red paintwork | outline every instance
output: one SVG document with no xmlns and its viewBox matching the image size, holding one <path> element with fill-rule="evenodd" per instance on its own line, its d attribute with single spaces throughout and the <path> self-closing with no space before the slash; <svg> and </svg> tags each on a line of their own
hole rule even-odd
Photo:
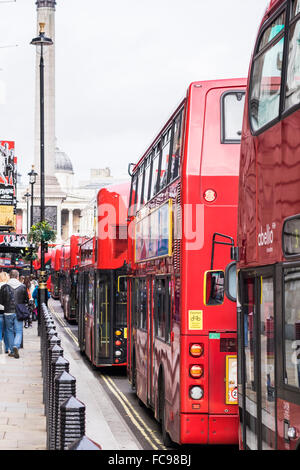
<svg viewBox="0 0 300 470">
<path fill-rule="evenodd" d="M 60 266 L 61 250 L 61 246 L 57 245 L 52 251 L 51 256 L 51 288 L 50 286 L 51 296 L 55 299 L 59 299 L 59 280 Z"/>
<path fill-rule="evenodd" d="M 300 148 L 300 113 L 299 109 L 257 136 L 252 135 L 249 122 L 248 95 L 249 91 L 247 89 L 241 147 L 238 218 L 238 246 L 240 250 L 240 260 L 238 264 L 238 269 L 257 268 L 270 265 L 275 267 L 279 262 L 288 261 L 283 257 L 282 244 L 282 229 L 285 218 L 300 213 L 299 196 L 300 164 L 299 154 Z M 280 398 L 280 391 L 276 390 L 278 394 L 277 405 L 277 422 L 278 436 L 277 449 L 295 449 L 300 443 L 300 406 Z M 263 24 L 270 16 L 286 2 L 282 0 L 271 0 L 262 20 L 258 35 Z M 297 439 L 286 442 L 283 438 L 284 420 L 288 420 L 297 431 Z M 259 246 L 260 236 L 269 230 L 273 232 L 273 242 L 266 245 Z M 277 285 L 276 290 L 277 296 L 281 295 L 282 287 Z M 242 449 L 242 435 L 240 429 L 240 446 Z M 251 69 L 250 65 L 249 78 Z"/>
<path fill-rule="evenodd" d="M 121 267 L 127 259 L 128 242 L 127 241 L 127 216 L 129 193 L 130 188 L 128 183 L 116 185 L 111 185 L 99 190 L 97 197 L 97 202 L 98 212 L 97 216 L 98 232 L 98 250 L 97 269 L 115 269 Z M 119 235 L 125 237 L 121 240 L 116 232 L 117 239 L 114 234 L 116 224 L 119 228 Z"/>
<path fill-rule="evenodd" d="M 71 289 L 73 288 L 72 281 L 73 276 L 78 272 L 79 258 L 80 245 L 84 242 L 85 238 L 77 235 L 72 235 L 65 245 L 62 246 L 62 260 L 63 258 L 62 269 L 64 274 L 61 280 L 61 301 L 64 312 L 64 315 L 67 320 L 76 320 L 76 296 L 71 297 Z"/>
<path fill-rule="evenodd" d="M 240 146 L 236 144 L 220 144 L 220 97 L 227 90 L 245 90 L 246 79 L 234 79 L 191 83 L 187 96 L 160 132 L 164 132 L 181 107 L 185 105 L 184 140 L 184 149 L 181 178 L 177 179 L 146 204 L 151 210 L 171 198 L 175 206 L 181 188 L 182 226 L 192 220 L 188 207 L 193 207 L 193 218 L 198 207 L 197 248 L 191 249 L 188 238 L 184 233 L 181 244 L 181 263 L 176 259 L 175 246 L 173 241 L 173 257 L 134 264 L 134 237 L 129 242 L 129 252 L 133 276 L 147 276 L 148 293 L 156 275 L 169 274 L 171 278 L 171 294 L 174 299 L 176 283 L 179 283 L 181 293 L 180 312 L 175 312 L 174 301 L 171 322 L 171 344 L 153 338 L 150 334 L 153 323 L 153 293 L 148 303 L 148 336 L 145 331 L 132 329 L 129 335 L 128 354 L 128 375 L 131 380 L 135 360 L 137 394 L 144 403 L 153 408 L 155 415 L 159 419 L 159 388 L 161 373 L 163 369 L 165 385 L 166 429 L 173 441 L 181 444 L 190 443 L 238 443 L 237 405 L 225 406 L 225 357 L 218 353 L 220 344 L 218 339 L 209 339 L 209 333 L 214 330 L 222 336 L 236 337 L 236 305 L 225 297 L 223 305 L 212 307 L 204 306 L 203 295 L 204 272 L 210 269 L 212 241 L 213 233 L 219 232 L 236 238 L 239 154 Z M 231 262 L 229 247 L 216 247 L 214 269 L 224 269 Z M 203 329 L 196 334 L 189 327 L 189 310 L 203 310 Z M 200 384 L 204 387 L 204 398 L 197 402 L 198 408 L 193 408 L 196 402 L 189 398 L 189 387 Z M 204 343 L 204 355 L 199 359 L 191 358 L 188 347 L 194 342 Z M 204 365 L 203 379 L 192 379 L 189 374 L 189 367 L 194 364 Z M 207 188 L 217 191 L 217 199 L 212 203 L 207 203 L 202 196 Z M 128 325 L 132 322 L 131 305 L 132 292 L 128 296 Z M 151 145 L 136 166 L 133 173 L 142 163 Z M 159 134 L 152 143 L 158 140 Z M 151 357 L 154 364 L 151 368 Z"/>
<path fill-rule="evenodd" d="M 79 272 L 86 272 L 91 274 L 107 270 L 116 270 L 123 267 L 128 261 L 127 218 L 128 203 L 130 187 L 129 182 L 124 184 L 110 185 L 104 188 L 100 189 L 97 195 L 97 224 L 95 236 L 80 246 L 79 260 Z M 79 311 L 79 320 L 84 326 L 84 347 L 85 353 L 94 366 L 100 367 L 104 365 L 117 365 L 125 366 L 126 362 L 119 363 L 111 362 L 102 364 L 97 361 L 96 354 L 93 347 L 94 341 L 94 329 L 99 311 L 94 315 L 90 315 L 86 308 L 84 304 L 84 311 Z M 116 290 L 116 285 L 112 287 Z"/>
</svg>

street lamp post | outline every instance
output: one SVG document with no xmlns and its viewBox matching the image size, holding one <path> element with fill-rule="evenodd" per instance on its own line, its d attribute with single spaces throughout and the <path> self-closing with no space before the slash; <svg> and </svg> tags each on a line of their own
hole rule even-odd
<svg viewBox="0 0 300 470">
<path fill-rule="evenodd" d="M 52 39 L 45 36 L 45 23 L 40 23 L 40 29 L 39 36 L 33 39 L 30 44 L 41 48 L 40 63 L 39 68 L 40 66 L 40 208 L 41 206 L 40 215 L 40 220 L 42 223 L 45 219 L 45 155 L 44 148 L 45 132 L 44 125 L 45 127 L 44 118 L 44 66 L 43 47 L 53 45 Z M 46 286 L 47 278 L 45 268 L 45 244 L 44 240 L 41 240 L 41 266 L 39 280 L 38 298 L 39 312 L 39 323 L 41 317 L 40 313 L 42 304 L 47 302 L 47 284 Z"/>
<path fill-rule="evenodd" d="M 33 223 L 33 214 L 34 196 L 34 185 L 36 182 L 37 173 L 36 173 L 34 169 L 34 165 L 32 165 L 32 170 L 28 173 L 29 179 L 29 183 L 31 186 L 31 203 L 30 222 L 30 228 L 32 227 Z"/>
<path fill-rule="evenodd" d="M 26 198 L 27 206 L 27 234 L 29 233 L 29 202 L 30 194 L 28 188 L 27 191 L 24 195 L 24 198 Z"/>
<path fill-rule="evenodd" d="M 34 199 L 34 185 L 36 182 L 37 173 L 36 173 L 34 169 L 34 165 L 32 165 L 32 169 L 31 170 L 28 174 L 29 178 L 29 182 L 31 186 L 31 202 L 30 221 L 30 230 L 33 225 L 33 219 Z M 31 258 L 30 265 L 30 273 L 33 274 L 33 263 Z M 30 244 L 30 248 L 32 248 L 32 244 Z"/>
</svg>

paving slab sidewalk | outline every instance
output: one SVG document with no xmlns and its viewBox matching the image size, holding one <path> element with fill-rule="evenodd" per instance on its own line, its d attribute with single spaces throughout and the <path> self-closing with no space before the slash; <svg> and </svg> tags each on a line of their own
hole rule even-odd
<svg viewBox="0 0 300 470">
<path fill-rule="evenodd" d="M 44 414 L 43 395 L 43 383 L 41 371 L 40 342 L 40 338 L 37 334 L 37 322 L 33 322 L 33 328 L 24 329 L 24 347 L 20 349 L 20 358 L 16 359 L 4 353 L 0 355 L 0 450 L 46 450 L 46 418 Z"/>
</svg>

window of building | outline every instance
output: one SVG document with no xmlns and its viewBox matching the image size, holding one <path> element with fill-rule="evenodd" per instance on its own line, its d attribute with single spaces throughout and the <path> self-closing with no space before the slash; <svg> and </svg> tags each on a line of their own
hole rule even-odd
<svg viewBox="0 0 300 470">
<path fill-rule="evenodd" d="M 245 100 L 245 93 L 241 92 L 228 92 L 223 95 L 222 100 L 222 130 L 221 143 L 240 143 L 241 139 L 241 133 L 242 127 L 244 106 Z"/>
<path fill-rule="evenodd" d="M 284 347 L 285 367 L 284 376 L 286 384 L 299 388 L 300 388 L 300 267 L 284 269 Z"/>
<path fill-rule="evenodd" d="M 254 60 L 252 72 L 250 91 L 250 102 L 249 111 L 252 128 L 255 131 L 257 131 L 275 119 L 279 117 L 280 107 L 280 94 L 283 56 L 284 34 L 284 14 L 281 14 L 267 29 L 263 35 L 259 45 L 258 53 Z"/>
</svg>

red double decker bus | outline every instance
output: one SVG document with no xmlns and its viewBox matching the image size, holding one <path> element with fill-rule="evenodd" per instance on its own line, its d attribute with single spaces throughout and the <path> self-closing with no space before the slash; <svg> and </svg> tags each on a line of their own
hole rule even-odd
<svg viewBox="0 0 300 470">
<path fill-rule="evenodd" d="M 99 190 L 97 197 L 97 206 L 96 210 L 97 218 L 95 237 L 88 240 L 80 246 L 80 255 L 78 281 L 78 335 L 80 351 L 85 353 L 94 366 L 125 365 L 127 358 L 127 268 L 128 256 L 127 217 L 130 183 L 111 185 Z"/>
<path fill-rule="evenodd" d="M 244 449 L 300 449 L 300 308 L 300 247 L 299 243 L 300 223 L 299 183 L 300 177 L 300 93 L 300 0 L 271 0 L 260 26 L 253 54 L 249 75 L 242 135 L 238 221 L 238 336 L 239 340 L 238 383 L 240 418 L 240 447 Z"/>
<path fill-rule="evenodd" d="M 80 244 L 84 242 L 84 238 L 78 235 L 72 235 L 63 247 L 63 274 L 60 281 L 61 283 L 61 287 L 62 305 L 64 313 L 64 317 L 69 321 L 76 322 L 78 315 L 78 277 L 79 255 Z"/>
<path fill-rule="evenodd" d="M 231 265 L 230 250 L 236 236 L 239 156 L 246 79 L 232 79 L 191 83 L 186 96 L 133 169 L 129 215 L 131 273 L 128 282 L 128 324 L 130 329 L 128 339 L 128 376 L 140 400 L 154 411 L 156 419 L 160 421 L 165 445 L 171 440 L 181 444 L 238 444 L 238 423 L 236 389 L 236 305 L 225 293 L 225 269 Z"/>
<path fill-rule="evenodd" d="M 51 255 L 51 295 L 53 299 L 59 299 L 60 277 L 60 266 L 61 250 L 61 246 L 57 246 L 52 250 Z"/>
</svg>

